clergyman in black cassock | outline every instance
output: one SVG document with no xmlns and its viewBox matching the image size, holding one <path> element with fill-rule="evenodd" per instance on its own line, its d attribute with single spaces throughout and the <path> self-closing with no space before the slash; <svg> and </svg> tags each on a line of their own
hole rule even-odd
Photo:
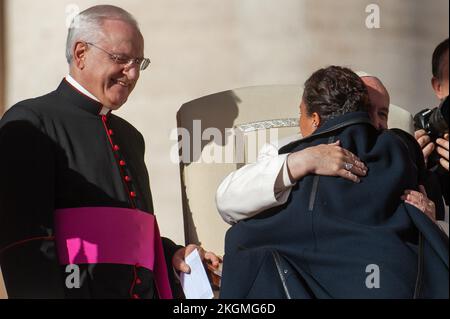
<svg viewBox="0 0 450 319">
<path fill-rule="evenodd" d="M 191 251 L 198 248 L 201 256 L 217 264 L 217 255 L 206 253 L 195 244 L 184 248 L 160 236 L 154 214 L 148 174 L 144 161 L 145 146 L 143 136 L 128 122 L 112 113 L 124 104 L 135 87 L 141 71 L 148 67 L 150 60 L 143 58 L 144 40 L 135 19 L 123 9 L 107 5 L 90 7 L 74 18 L 68 34 L 66 55 L 70 68 L 70 73 L 55 91 L 44 96 L 24 101 L 13 106 L 0 121 L 0 244 L 0 262 L 9 298 L 170 298 L 179 296 L 178 286 L 174 284 L 174 271 L 190 271 L 183 258 Z"/>
<path fill-rule="evenodd" d="M 65 267 L 58 265 L 54 242 L 45 238 L 54 236 L 53 214 L 56 209 L 82 207 L 136 207 L 145 212 L 154 213 L 148 175 L 144 160 L 144 140 L 141 134 L 128 122 L 110 113 L 101 116 L 102 105 L 79 92 L 64 79 L 57 90 L 45 96 L 19 103 L 10 109 L 0 121 L 1 174 L 0 181 L 0 246 L 4 248 L 11 244 L 16 244 L 2 253 L 1 260 L 6 286 L 10 297 L 20 297 L 59 298 L 68 296 L 112 298 L 129 297 L 135 269 L 142 283 L 136 286 L 133 292 L 143 298 L 151 298 L 154 294 L 152 272 L 146 269 L 123 265 L 102 264 L 83 266 L 81 274 L 82 284 L 80 289 L 67 289 L 65 285 L 66 274 Z M 164 240 L 168 261 L 178 247 L 169 240 Z M 110 142 L 109 138 L 121 149 L 116 152 Z M 25 242 L 34 238 L 44 238 L 35 241 Z"/>
</svg>

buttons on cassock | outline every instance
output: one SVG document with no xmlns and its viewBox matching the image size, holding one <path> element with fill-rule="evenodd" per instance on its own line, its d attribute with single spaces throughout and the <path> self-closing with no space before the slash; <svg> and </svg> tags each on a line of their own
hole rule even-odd
<svg viewBox="0 0 450 319">
<path fill-rule="evenodd" d="M 129 191 L 129 195 L 131 204 L 134 209 L 135 205 L 132 199 L 136 199 L 137 195 L 135 191 L 131 191 L 127 185 L 127 183 L 131 183 L 132 179 L 126 171 L 126 162 L 120 158 L 120 152 L 119 154 L 120 148 L 118 144 L 114 144 L 112 137 L 115 132 L 107 127 L 107 119 L 106 115 L 102 115 L 102 122 L 103 120 L 105 130 L 109 138 L 109 142 L 111 143 L 111 146 L 115 153 L 114 155 L 119 164 L 122 178 L 123 177 L 126 190 Z M 134 281 L 134 285 L 142 285 L 142 280 L 136 276 Z M 133 294 L 131 299 L 141 299 L 138 294 Z M 136 269 L 141 267 L 140 264 L 136 264 L 135 267 Z"/>
<path fill-rule="evenodd" d="M 134 204 L 132 200 L 133 199 L 137 198 L 137 194 L 135 191 L 131 191 L 130 186 L 132 186 L 132 179 L 126 171 L 126 163 L 124 160 L 120 159 L 121 157 L 119 151 L 121 150 L 120 146 L 114 143 L 112 137 L 114 135 L 114 131 L 108 127 L 107 122 L 107 117 L 106 115 L 102 115 L 102 119 L 104 126 L 106 132 L 109 138 L 109 141 L 113 150 L 115 153 L 114 155 L 119 162 L 120 169 L 122 178 L 123 178 L 126 190 L 127 191 L 131 201 L 131 204 L 134 208 Z"/>
</svg>

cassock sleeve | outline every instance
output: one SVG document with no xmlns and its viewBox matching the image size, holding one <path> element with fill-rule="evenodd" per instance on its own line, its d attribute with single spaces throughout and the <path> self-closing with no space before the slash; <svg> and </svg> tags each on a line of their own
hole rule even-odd
<svg viewBox="0 0 450 319">
<path fill-rule="evenodd" d="M 167 270 L 172 291 L 173 297 L 177 299 L 184 298 L 182 287 L 179 281 L 176 277 L 174 272 L 174 268 L 172 266 L 172 259 L 177 250 L 183 248 L 183 246 L 177 245 L 171 240 L 165 237 L 161 237 L 164 251 L 165 258 L 167 266 Z"/>
<path fill-rule="evenodd" d="M 15 106 L 5 115 L 0 123 L 0 261 L 9 298 L 27 298 L 39 296 L 41 298 L 60 298 L 63 294 L 62 276 L 57 260 L 53 242 L 36 238 L 53 236 L 53 224 L 55 172 L 55 146 L 53 142 L 42 130 L 41 122 L 39 116 L 31 110 L 21 106 Z"/>
</svg>

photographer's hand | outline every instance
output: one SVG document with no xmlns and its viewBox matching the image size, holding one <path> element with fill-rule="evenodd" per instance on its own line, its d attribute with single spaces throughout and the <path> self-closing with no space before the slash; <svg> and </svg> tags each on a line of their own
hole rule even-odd
<svg viewBox="0 0 450 319">
<path fill-rule="evenodd" d="M 440 163 L 448 172 L 449 170 L 449 135 L 450 134 L 446 133 L 443 138 L 438 138 L 436 142 L 438 146 L 437 147 L 437 151 L 440 157 Z"/>
<path fill-rule="evenodd" d="M 427 134 L 425 130 L 421 129 L 417 131 L 415 131 L 415 138 L 419 144 L 422 150 L 424 156 L 425 164 L 426 162 L 427 164 L 428 158 L 435 148 L 435 145 Z M 447 168 L 448 166 L 448 160 L 447 162 Z"/>
</svg>

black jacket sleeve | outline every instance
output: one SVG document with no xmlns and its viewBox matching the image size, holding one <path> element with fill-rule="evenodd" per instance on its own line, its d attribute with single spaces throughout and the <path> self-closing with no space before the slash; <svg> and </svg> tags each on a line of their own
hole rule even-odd
<svg viewBox="0 0 450 319">
<path fill-rule="evenodd" d="M 26 298 L 39 296 L 43 298 L 59 298 L 63 293 L 63 288 L 60 269 L 56 257 L 53 241 L 38 239 L 53 236 L 54 191 L 55 171 L 55 151 L 54 144 L 47 135 L 42 132 L 39 116 L 32 111 L 18 105 L 8 112 L 0 122 L 0 261 L 5 280 L 5 284 L 10 298 Z"/>
</svg>

